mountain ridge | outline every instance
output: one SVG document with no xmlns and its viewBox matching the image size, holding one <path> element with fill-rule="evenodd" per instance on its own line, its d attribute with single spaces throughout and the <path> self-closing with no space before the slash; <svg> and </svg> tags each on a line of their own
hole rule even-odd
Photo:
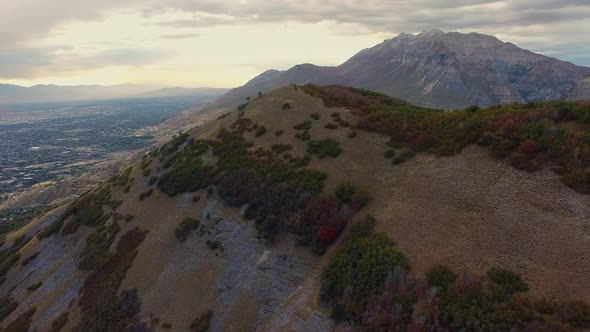
<svg viewBox="0 0 590 332">
<path fill-rule="evenodd" d="M 590 94 L 590 88 L 583 82 L 590 77 L 590 68 L 535 53 L 489 35 L 474 33 L 445 32 L 436 29 L 423 31 L 416 35 L 404 33 L 369 48 L 363 49 L 338 66 L 316 66 L 312 64 L 298 64 L 285 71 L 270 70 L 252 79 L 242 86 L 232 90 L 212 104 L 210 108 L 232 107 L 243 103 L 245 98 L 289 84 L 305 85 L 309 83 L 321 85 L 335 84 L 369 89 L 388 94 L 420 106 L 449 109 L 463 108 L 472 105 L 487 106 L 504 103 L 570 99 L 579 99 Z"/>
</svg>

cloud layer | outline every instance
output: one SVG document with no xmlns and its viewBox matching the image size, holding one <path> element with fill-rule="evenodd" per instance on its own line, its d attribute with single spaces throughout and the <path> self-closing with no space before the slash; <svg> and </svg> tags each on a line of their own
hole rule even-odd
<svg viewBox="0 0 590 332">
<path fill-rule="evenodd" d="M 367 0 L 363 1 L 343 0 L 303 0 L 297 1 L 237 0 L 130 0 L 126 1 L 104 0 L 99 1 L 59 0 L 46 1 L 34 0 L 4 0 L 0 14 L 0 78 L 30 78 L 52 73 L 76 71 L 86 68 L 97 68 L 126 65 L 140 66 L 165 61 L 175 50 L 170 43 L 183 41 L 188 42 L 196 38 L 205 37 L 215 28 L 234 29 L 237 40 L 251 27 L 260 25 L 281 27 L 288 23 L 315 24 L 324 29 L 329 22 L 329 32 L 335 36 L 360 36 L 370 34 L 391 37 L 401 32 L 418 32 L 425 29 L 437 28 L 456 31 L 475 31 L 493 35 L 522 47 L 584 65 L 590 65 L 590 20 L 590 2 L 586 0 L 507 0 L 503 1 L 471 0 L 464 1 L 452 0 Z M 122 37 L 110 49 L 105 41 L 99 45 L 86 45 L 83 51 L 78 50 L 85 40 L 65 39 L 71 32 L 68 26 L 90 22 L 98 26 L 104 24 L 108 29 L 109 20 L 116 15 L 134 15 L 138 18 L 134 27 L 140 29 L 144 27 L 152 33 L 149 37 L 120 30 L 121 35 L 130 34 L 127 44 Z M 57 40 L 76 49 L 69 51 L 62 45 L 55 45 Z M 154 45 L 155 39 L 161 40 L 163 44 Z"/>
</svg>

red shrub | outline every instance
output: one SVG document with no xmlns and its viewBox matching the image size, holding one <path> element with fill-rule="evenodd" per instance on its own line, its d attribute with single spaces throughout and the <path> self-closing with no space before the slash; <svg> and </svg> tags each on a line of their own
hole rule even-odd
<svg viewBox="0 0 590 332">
<path fill-rule="evenodd" d="M 320 227 L 317 234 L 317 239 L 321 242 L 326 245 L 331 243 L 337 239 L 340 233 L 340 230 L 335 225 L 329 224 L 327 224 Z"/>
<path fill-rule="evenodd" d="M 529 139 L 519 145 L 519 152 L 527 156 L 529 156 L 533 154 L 538 151 L 538 146 L 536 142 L 533 140 Z"/>
</svg>

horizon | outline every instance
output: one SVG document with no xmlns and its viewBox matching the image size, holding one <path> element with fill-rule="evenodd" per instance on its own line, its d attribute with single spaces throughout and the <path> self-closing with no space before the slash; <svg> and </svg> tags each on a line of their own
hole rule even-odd
<svg viewBox="0 0 590 332">
<path fill-rule="evenodd" d="M 262 1 L 225 1 L 192 3 L 184 0 L 171 0 L 160 2 L 149 0 L 135 0 L 122 4 L 111 0 L 89 5 L 70 0 L 59 0 L 46 4 L 38 4 L 31 0 L 5 2 L 5 10 L 0 13 L 0 35 L 4 41 L 0 48 L 0 82 L 28 87 L 36 85 L 88 85 L 155 84 L 182 87 L 230 88 L 239 86 L 268 69 L 286 70 L 297 64 L 310 63 L 321 66 L 337 66 L 358 52 L 403 33 L 415 34 L 425 30 L 437 29 L 466 33 L 475 32 L 493 36 L 527 50 L 582 66 L 590 66 L 590 37 L 578 32 L 590 29 L 590 5 L 584 1 L 569 1 L 565 4 L 525 0 L 452 2 L 425 0 L 415 3 L 374 1 L 368 6 L 358 1 L 351 1 L 344 4 L 333 1 L 301 4 L 284 1 L 270 4 Z M 398 17 L 399 11 L 407 14 Z"/>
</svg>

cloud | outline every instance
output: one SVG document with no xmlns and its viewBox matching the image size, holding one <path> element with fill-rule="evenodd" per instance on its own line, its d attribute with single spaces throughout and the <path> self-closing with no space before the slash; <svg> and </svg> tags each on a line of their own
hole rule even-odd
<svg viewBox="0 0 590 332">
<path fill-rule="evenodd" d="M 151 49 L 149 44 L 126 44 L 121 40 L 112 41 L 111 50 L 96 51 L 90 55 L 72 54 L 58 46 L 39 47 L 37 42 L 55 35 L 63 27 L 72 22 L 100 22 L 120 12 L 136 13 L 148 29 L 161 29 L 149 37 L 172 41 L 205 36 L 212 27 L 235 27 L 237 38 L 244 26 L 274 24 L 278 27 L 291 22 L 313 24 L 329 22 L 330 33 L 344 37 L 352 37 L 367 34 L 377 34 L 391 37 L 402 32 L 413 33 L 432 28 L 439 28 L 446 31 L 477 32 L 495 35 L 502 40 L 513 42 L 519 46 L 584 65 L 590 65 L 590 35 L 584 32 L 590 30 L 590 2 L 586 0 L 338 0 L 301 0 L 297 1 L 273 0 L 106 0 L 96 1 L 62 0 L 43 1 L 35 0 L 4 0 L 0 13 L 0 77 L 36 77 L 51 72 L 64 72 L 118 65 L 141 65 L 158 62 L 167 57 L 164 52 Z"/>
<path fill-rule="evenodd" d="M 165 39 L 190 39 L 199 37 L 200 35 L 196 33 L 178 33 L 176 34 L 164 34 L 160 36 L 160 38 Z"/>
<path fill-rule="evenodd" d="M 163 51 L 146 49 L 113 49 L 101 51 L 90 55 L 81 55 L 73 53 L 63 52 L 72 49 L 69 47 L 56 47 L 52 48 L 30 48 L 6 50 L 0 50 L 0 78 L 9 79 L 30 79 L 39 77 L 53 73 L 64 73 L 119 66 L 126 66 L 139 67 L 160 61 L 169 57 L 168 53 Z"/>
</svg>

